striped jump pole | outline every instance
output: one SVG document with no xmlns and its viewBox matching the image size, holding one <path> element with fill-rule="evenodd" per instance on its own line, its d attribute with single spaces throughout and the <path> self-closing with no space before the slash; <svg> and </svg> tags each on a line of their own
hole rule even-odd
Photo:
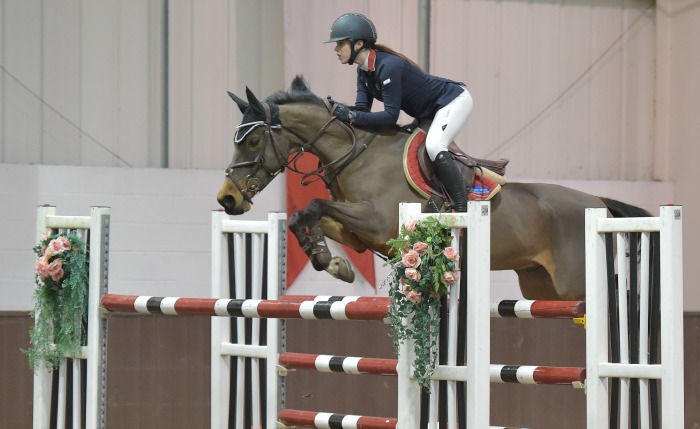
<svg viewBox="0 0 700 429">
<path fill-rule="evenodd" d="M 346 302 L 340 301 L 333 302 L 325 301 L 308 301 L 300 303 L 280 300 L 192 298 L 170 297 L 161 297 L 126 295 L 105 294 L 101 300 L 102 308 L 111 312 L 134 313 L 156 315 L 187 315 L 251 318 L 304 319 L 310 320 L 319 319 L 348 320 L 384 320 L 387 316 L 388 309 L 385 300 L 379 298 L 367 300 Z"/>
<path fill-rule="evenodd" d="M 381 359 L 375 358 L 351 357 L 286 352 L 279 355 L 279 364 L 287 369 L 294 369 L 313 370 L 321 372 L 341 372 L 349 374 L 361 374 L 388 375 L 397 376 L 397 370 L 398 360 L 394 359 Z"/>
<path fill-rule="evenodd" d="M 280 411 L 278 426 L 279 428 L 296 427 L 319 428 L 358 429 L 396 429 L 398 424 L 398 420 L 393 418 L 348 415 L 288 409 Z M 524 429 L 520 428 L 498 426 L 489 426 L 489 429 Z"/>
<path fill-rule="evenodd" d="M 360 357 L 351 357 L 327 355 L 285 352 L 279 355 L 279 364 L 286 369 L 313 370 L 321 372 L 340 372 L 350 374 L 364 374 L 397 376 L 398 360 Z M 498 365 L 492 364 L 490 368 L 490 379 L 492 383 L 542 384 L 557 385 L 568 385 L 585 382 L 585 368 L 575 367 L 527 366 L 509 365 Z M 463 378 L 456 372 L 464 371 L 462 366 L 453 368 L 442 366 L 437 369 L 436 379 L 447 378 L 447 372 L 445 368 L 451 368 L 449 377 Z"/>
<path fill-rule="evenodd" d="M 536 300 L 502 300 L 491 302 L 490 315 L 495 318 L 502 318 L 511 317 L 527 319 L 538 318 L 546 318 L 565 319 L 580 318 L 584 316 L 586 311 L 585 301 L 558 301 Z M 369 301 L 380 302 L 384 301 L 388 307 L 391 298 L 385 297 L 351 296 L 309 295 L 282 295 L 279 299 L 283 301 L 292 302 L 306 302 L 310 301 L 325 302 L 365 302 Z"/>
<path fill-rule="evenodd" d="M 329 428 L 356 429 L 397 429 L 398 420 L 394 418 L 374 417 L 368 416 L 348 415 L 287 409 L 283 409 L 279 414 L 279 421 L 287 427 Z"/>
</svg>

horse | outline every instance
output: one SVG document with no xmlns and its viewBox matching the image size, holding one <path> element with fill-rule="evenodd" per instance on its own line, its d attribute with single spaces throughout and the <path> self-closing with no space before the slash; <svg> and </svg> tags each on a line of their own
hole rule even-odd
<svg viewBox="0 0 700 429">
<path fill-rule="evenodd" d="M 236 129 L 233 159 L 225 173 L 225 180 L 217 195 L 218 202 L 230 216 L 241 214 L 250 209 L 253 197 L 286 168 L 296 172 L 294 161 L 299 154 L 309 152 L 319 158 L 319 169 L 305 174 L 302 181 L 316 175 L 324 179 L 332 200 L 313 199 L 304 209 L 291 214 L 288 226 L 317 270 L 324 270 L 336 278 L 349 282 L 355 279 L 350 263 L 342 257 L 332 255 L 327 246 L 326 238 L 346 245 L 358 252 L 370 251 L 387 256 L 389 239 L 395 238 L 399 231 L 398 207 L 400 202 L 420 202 L 425 211 L 428 200 L 409 185 L 404 175 L 402 154 L 409 134 L 400 132 L 375 132 L 352 127 L 336 119 L 328 102 L 311 92 L 302 76 L 295 76 L 289 90 L 279 90 L 262 102 L 246 87 L 247 101 L 228 92 L 243 114 L 242 122 Z M 629 204 L 553 184 L 508 182 L 491 200 L 491 270 L 515 270 L 522 294 L 526 299 L 579 300 L 585 297 L 585 208 L 607 208 L 610 217 L 651 217 L 647 211 Z"/>
</svg>

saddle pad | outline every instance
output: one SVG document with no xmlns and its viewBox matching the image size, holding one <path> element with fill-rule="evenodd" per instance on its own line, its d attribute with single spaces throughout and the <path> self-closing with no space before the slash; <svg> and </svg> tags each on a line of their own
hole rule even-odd
<svg viewBox="0 0 700 429">
<path fill-rule="evenodd" d="M 406 179 L 412 188 L 425 198 L 429 198 L 432 194 L 448 199 L 446 195 L 433 184 L 429 178 L 421 168 L 418 158 L 419 149 L 425 144 L 426 133 L 418 127 L 409 137 L 405 145 L 403 157 L 403 162 L 404 172 Z M 494 195 L 500 191 L 500 185 L 494 180 L 481 173 L 478 167 L 468 196 L 469 200 L 490 200 Z"/>
</svg>

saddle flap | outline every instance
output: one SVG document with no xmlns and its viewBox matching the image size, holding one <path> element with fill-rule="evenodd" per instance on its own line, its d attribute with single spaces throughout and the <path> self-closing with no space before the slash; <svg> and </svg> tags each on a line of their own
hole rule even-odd
<svg viewBox="0 0 700 429">
<path fill-rule="evenodd" d="M 454 142 L 449 145 L 449 150 L 455 157 L 462 176 L 469 182 L 470 189 L 469 200 L 487 200 L 493 197 L 500 189 L 500 185 L 506 182 L 505 178 L 500 174 L 492 170 L 492 168 L 500 172 L 505 172 L 505 167 L 508 163 L 509 159 L 502 159 L 495 161 L 478 159 L 468 156 Z M 425 147 L 425 141 L 426 133 L 420 129 L 416 129 L 408 139 L 404 151 L 404 172 L 407 180 L 411 186 L 425 198 L 435 195 L 447 199 L 447 197 L 443 191 Z"/>
</svg>

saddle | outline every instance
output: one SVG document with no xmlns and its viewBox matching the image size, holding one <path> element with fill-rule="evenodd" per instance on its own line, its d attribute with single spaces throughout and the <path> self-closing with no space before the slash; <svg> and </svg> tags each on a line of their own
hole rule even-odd
<svg viewBox="0 0 700 429">
<path fill-rule="evenodd" d="M 505 185 L 507 181 L 504 175 L 509 159 L 490 160 L 471 157 L 465 153 L 454 142 L 449 145 L 449 150 L 455 158 L 463 177 L 470 188 L 469 200 L 489 200 L 500 191 L 501 185 Z M 448 199 L 434 171 L 432 163 L 425 147 L 425 141 L 426 133 L 418 127 L 407 140 L 404 150 L 403 160 L 405 177 L 411 186 L 420 194 L 426 198 L 437 196 L 445 200 Z"/>
</svg>

